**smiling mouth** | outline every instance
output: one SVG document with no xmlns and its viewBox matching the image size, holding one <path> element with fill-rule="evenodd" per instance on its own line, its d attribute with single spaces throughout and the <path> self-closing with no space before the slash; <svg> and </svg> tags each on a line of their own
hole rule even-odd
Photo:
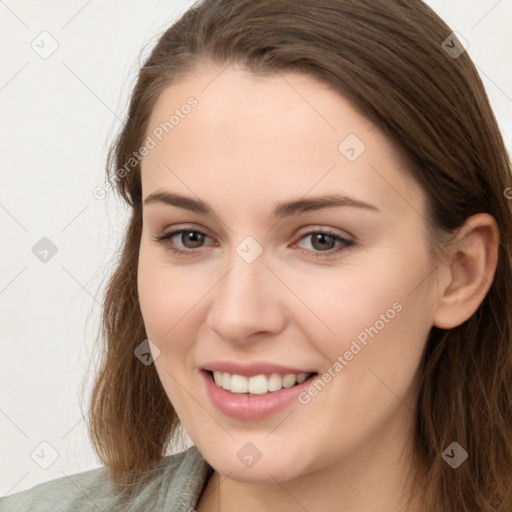
<svg viewBox="0 0 512 512">
<path fill-rule="evenodd" d="M 319 374 L 316 372 L 293 374 L 282 374 L 276 373 L 255 375 L 250 377 L 237 374 L 232 374 L 228 372 L 214 371 L 206 370 L 210 377 L 214 382 L 216 386 L 234 394 L 244 394 L 247 396 L 260 396 L 274 393 L 284 388 L 290 388 L 299 385 Z"/>
</svg>

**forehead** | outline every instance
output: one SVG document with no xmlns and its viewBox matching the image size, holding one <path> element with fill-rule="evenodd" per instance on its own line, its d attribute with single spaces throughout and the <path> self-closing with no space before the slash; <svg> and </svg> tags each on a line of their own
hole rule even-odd
<svg viewBox="0 0 512 512">
<path fill-rule="evenodd" d="M 420 207 L 423 199 L 418 186 L 408 178 L 399 154 L 387 138 L 383 136 L 374 124 L 359 113 L 343 95 L 310 76 L 294 73 L 282 73 L 265 76 L 258 76 L 236 67 L 208 65 L 198 68 L 186 78 L 165 89 L 160 96 L 152 112 L 146 135 L 155 140 L 155 146 L 144 159 L 142 165 L 143 196 L 162 188 L 192 192 L 197 195 L 221 199 L 227 196 L 261 204 L 262 198 L 281 199 L 284 192 L 289 196 L 317 193 L 342 192 L 372 202 L 385 211 L 391 209 L 403 214 L 411 209 L 411 201 Z M 184 108 L 191 98 L 196 106 Z"/>
</svg>

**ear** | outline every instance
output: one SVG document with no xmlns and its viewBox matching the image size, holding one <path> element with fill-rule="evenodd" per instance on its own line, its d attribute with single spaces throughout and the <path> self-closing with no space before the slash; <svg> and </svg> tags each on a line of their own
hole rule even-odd
<svg viewBox="0 0 512 512">
<path fill-rule="evenodd" d="M 499 230 L 494 217 L 485 213 L 479 213 L 468 218 L 461 228 L 453 246 L 449 251 L 448 258 L 449 271 L 441 284 L 442 295 L 439 300 L 434 316 L 434 325 L 443 329 L 450 329 L 461 324 L 473 315 L 485 297 L 492 283 L 497 265 L 498 260 Z"/>
</svg>

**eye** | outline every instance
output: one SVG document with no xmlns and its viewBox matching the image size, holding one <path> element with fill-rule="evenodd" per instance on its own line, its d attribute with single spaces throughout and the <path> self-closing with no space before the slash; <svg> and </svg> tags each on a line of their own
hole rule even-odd
<svg viewBox="0 0 512 512">
<path fill-rule="evenodd" d="M 354 240 L 349 240 L 330 230 L 318 230 L 303 234 L 295 245 L 304 240 L 310 238 L 310 248 L 299 247 L 300 250 L 310 256 L 319 257 L 329 257 L 355 244 Z M 213 239 L 201 231 L 190 228 L 186 228 L 166 233 L 162 233 L 154 237 L 155 242 L 164 244 L 167 249 L 179 255 L 192 255 L 199 252 L 195 250 L 203 247 L 207 239 Z"/>
<path fill-rule="evenodd" d="M 354 245 L 354 241 L 346 239 L 334 232 L 329 230 L 324 230 L 320 231 L 312 231 L 304 235 L 300 239 L 300 241 L 310 238 L 310 244 L 311 249 L 302 249 L 316 257 L 332 256 L 335 253 Z"/>
<path fill-rule="evenodd" d="M 202 247 L 206 239 L 211 239 L 206 234 L 200 231 L 192 229 L 182 229 L 167 233 L 163 233 L 155 237 L 154 240 L 165 245 L 171 251 L 181 254 L 185 254 L 193 252 L 193 250 Z M 180 248 L 180 242 L 182 245 L 183 249 Z"/>
</svg>

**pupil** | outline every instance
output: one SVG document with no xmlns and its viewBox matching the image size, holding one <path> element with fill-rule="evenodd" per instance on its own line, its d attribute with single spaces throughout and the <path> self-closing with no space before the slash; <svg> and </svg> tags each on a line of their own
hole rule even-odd
<svg viewBox="0 0 512 512">
<path fill-rule="evenodd" d="M 323 250 L 327 250 L 333 247 L 334 240 L 332 236 L 321 233 L 318 233 L 313 236 L 313 246 L 317 249 Z M 194 231 L 190 231 L 182 234 L 182 241 L 185 246 L 194 247 L 200 247 L 204 240 L 202 234 Z"/>
<path fill-rule="evenodd" d="M 320 233 L 318 233 L 313 236 L 313 246 L 318 249 L 322 250 L 331 249 L 334 242 L 334 240 L 332 236 Z M 317 247 L 315 247 L 315 242 L 316 242 L 320 241 L 320 245 Z M 326 241 L 328 246 L 330 247 L 326 247 Z M 330 241 L 331 243 L 328 242 Z"/>
<path fill-rule="evenodd" d="M 203 241 L 203 235 L 197 232 L 195 232 L 191 231 L 191 232 L 184 233 L 183 236 L 186 238 L 182 239 L 182 243 L 183 242 L 185 246 L 192 247 L 199 247 Z M 184 242 L 191 242 L 191 245 L 186 243 Z"/>
</svg>

